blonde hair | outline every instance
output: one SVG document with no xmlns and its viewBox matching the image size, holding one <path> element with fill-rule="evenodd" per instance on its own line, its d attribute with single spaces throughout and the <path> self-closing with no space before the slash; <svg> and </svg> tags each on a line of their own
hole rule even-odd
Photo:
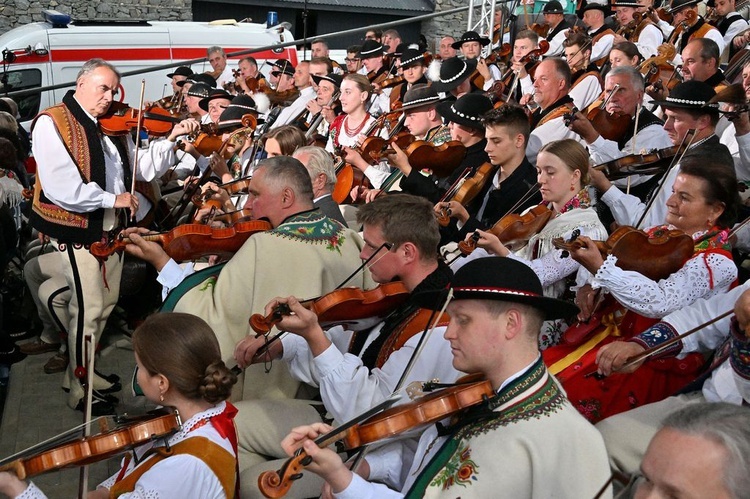
<svg viewBox="0 0 750 499">
<path fill-rule="evenodd" d="M 539 152 L 546 152 L 557 157 L 573 172 L 578 169 L 581 174 L 581 186 L 589 184 L 589 155 L 585 148 L 575 140 L 569 139 L 562 139 L 564 140 L 555 141 L 548 143 L 541 148 Z"/>
</svg>

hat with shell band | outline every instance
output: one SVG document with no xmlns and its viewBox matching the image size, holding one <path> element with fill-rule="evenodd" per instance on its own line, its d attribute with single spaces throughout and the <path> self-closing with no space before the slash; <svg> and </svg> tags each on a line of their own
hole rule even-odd
<svg viewBox="0 0 750 499">
<path fill-rule="evenodd" d="M 651 102 L 664 108 L 673 108 L 699 110 L 705 111 L 708 114 L 718 113 L 718 104 L 709 104 L 709 102 L 716 94 L 713 88 L 704 82 L 689 80 L 675 86 L 664 100 Z"/>
<path fill-rule="evenodd" d="M 361 59 L 365 59 L 378 57 L 382 57 L 384 54 L 384 49 L 383 45 L 379 42 L 373 40 L 367 39 L 363 44 L 358 52 L 357 57 Z"/>
<path fill-rule="evenodd" d="M 438 113 L 448 122 L 452 122 L 461 125 L 479 130 L 484 130 L 483 119 L 484 114 L 494 108 L 489 98 L 482 94 L 478 93 L 471 93 L 462 96 L 457 100 L 453 102 L 443 102 L 437 106 Z"/>
<path fill-rule="evenodd" d="M 452 290 L 454 300 L 488 300 L 519 303 L 536 308 L 542 312 L 545 320 L 573 317 L 578 313 L 579 308 L 569 302 L 544 296 L 541 283 L 533 270 L 522 262 L 506 257 L 489 257 L 475 259 L 457 270 L 447 289 L 417 293 L 412 297 L 419 306 L 431 309 L 441 309 L 448 294 L 448 290 Z"/>
<path fill-rule="evenodd" d="M 439 79 L 432 83 L 433 88 L 438 92 L 449 92 L 457 87 L 475 71 L 477 64 L 476 59 L 471 59 L 465 60 L 458 57 L 453 57 L 440 62 Z"/>
<path fill-rule="evenodd" d="M 416 84 L 405 93 L 402 107 L 398 110 L 403 111 L 414 109 L 425 106 L 434 105 L 442 100 L 438 93 L 433 87 L 426 84 Z"/>
<path fill-rule="evenodd" d="M 202 99 L 208 98 L 212 88 L 204 83 L 194 83 L 187 92 L 186 96 L 198 97 Z"/>
<path fill-rule="evenodd" d="M 480 34 L 475 31 L 468 31 L 462 34 L 460 39 L 456 41 L 451 45 L 453 49 L 459 50 L 462 44 L 469 42 L 479 42 L 483 46 L 487 46 L 490 42 L 489 38 L 481 36 Z"/>
</svg>

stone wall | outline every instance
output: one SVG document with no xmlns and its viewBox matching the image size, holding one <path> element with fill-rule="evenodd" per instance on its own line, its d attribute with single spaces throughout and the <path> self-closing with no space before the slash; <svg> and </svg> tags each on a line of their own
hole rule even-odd
<svg viewBox="0 0 750 499">
<path fill-rule="evenodd" d="M 21 25 L 37 21 L 44 21 L 40 12 L 44 9 L 52 9 L 69 14 L 75 19 L 141 19 L 171 21 L 192 21 L 192 0 L 128 0 L 112 1 L 90 0 L 13 0 L 0 0 L 0 33 Z"/>
<path fill-rule="evenodd" d="M 430 50 L 435 45 L 439 44 L 439 39 L 446 35 L 450 35 L 457 38 L 467 30 L 468 14 L 468 10 L 461 12 L 433 18 L 422 22 L 422 33 L 426 38 Z M 469 0 L 436 0 L 436 5 L 435 12 L 467 6 Z M 477 14 L 480 9 L 476 9 Z"/>
</svg>

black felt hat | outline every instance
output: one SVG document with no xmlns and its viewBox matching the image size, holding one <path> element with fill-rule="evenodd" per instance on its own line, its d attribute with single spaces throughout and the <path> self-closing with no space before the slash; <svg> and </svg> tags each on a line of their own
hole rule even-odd
<svg viewBox="0 0 750 499">
<path fill-rule="evenodd" d="M 438 103 L 442 100 L 438 93 L 433 87 L 426 84 L 416 84 L 405 93 L 402 107 L 398 110 L 404 111 Z"/>
<path fill-rule="evenodd" d="M 451 289 L 454 300 L 472 299 L 477 300 L 493 300 L 525 304 L 541 311 L 545 320 L 559 319 L 575 316 L 580 310 L 570 302 L 544 296 L 541 282 L 533 270 L 522 262 L 506 257 L 488 257 L 475 259 L 457 270 L 447 289 L 414 294 L 414 300 L 422 307 L 432 309 L 441 309 Z"/>
<path fill-rule="evenodd" d="M 493 105 L 489 98 L 480 93 L 469 93 L 452 102 L 443 102 L 437 106 L 438 113 L 447 121 L 456 123 L 461 125 L 480 130 L 484 130 L 483 119 L 484 114 L 493 109 Z"/>
<path fill-rule="evenodd" d="M 623 7 L 628 7 L 637 8 L 641 7 L 641 6 L 637 0 L 612 0 L 612 8 Z"/>
<path fill-rule="evenodd" d="M 223 89 L 212 89 L 209 93 L 208 97 L 202 99 L 199 103 L 199 107 L 205 111 L 208 111 L 208 105 L 210 101 L 218 99 L 224 99 L 231 100 L 233 96 Z"/>
<path fill-rule="evenodd" d="M 330 73 L 322 76 L 315 75 L 311 75 L 312 79 L 315 81 L 316 85 L 319 85 L 321 81 L 325 80 L 330 82 L 334 84 L 338 88 L 340 88 L 343 79 L 343 75 L 339 75 L 334 73 Z"/>
<path fill-rule="evenodd" d="M 407 48 L 408 48 L 410 44 L 405 42 L 401 42 L 403 43 L 398 44 L 395 49 L 394 52 L 388 54 L 395 56 L 396 57 L 402 57 L 402 55 Z"/>
<path fill-rule="evenodd" d="M 460 39 L 454 42 L 451 46 L 456 50 L 460 49 L 463 43 L 477 41 L 483 46 L 487 46 L 490 42 L 489 38 L 481 36 L 480 34 L 475 31 L 467 31 L 462 35 Z"/>
<path fill-rule="evenodd" d="M 384 56 L 384 47 L 381 43 L 374 40 L 368 39 L 362 45 L 359 52 L 358 51 L 357 57 L 361 59 L 366 59 L 380 57 Z"/>
<path fill-rule="evenodd" d="M 279 76 L 283 74 L 290 76 L 294 76 L 295 72 L 295 68 L 290 64 L 282 67 L 276 67 L 278 68 L 271 70 L 271 74 L 278 77 Z"/>
<path fill-rule="evenodd" d="M 670 5 L 669 12 L 671 15 L 687 7 L 697 5 L 701 0 L 673 0 Z"/>
<path fill-rule="evenodd" d="M 605 18 L 611 15 L 611 10 L 608 4 L 604 3 L 591 2 L 581 9 L 580 14 L 581 19 L 584 12 L 592 10 L 600 10 L 603 14 Z"/>
<path fill-rule="evenodd" d="M 562 14 L 564 13 L 562 5 L 558 0 L 552 0 L 545 4 L 542 10 L 542 14 Z"/>
<path fill-rule="evenodd" d="M 211 87 L 204 83 L 194 83 L 187 92 L 187 96 L 200 97 L 198 98 L 204 99 L 209 96 L 212 89 Z"/>
<path fill-rule="evenodd" d="M 438 92 L 448 92 L 457 87 L 475 71 L 478 62 L 474 59 L 465 60 L 458 57 L 453 57 L 443 61 L 440 65 L 439 79 L 433 82 L 432 86 Z"/>
<path fill-rule="evenodd" d="M 401 54 L 401 68 L 406 69 L 413 66 L 420 65 L 425 65 L 425 53 L 417 48 L 413 48 L 409 47 Z"/>
<path fill-rule="evenodd" d="M 718 113 L 718 104 L 709 104 L 709 102 L 716 94 L 713 88 L 704 82 L 689 80 L 675 86 L 670 92 L 668 97 L 662 101 L 653 101 L 653 104 L 659 105 L 665 108 L 673 108 L 699 110 L 704 110 L 708 113 Z"/>
<path fill-rule="evenodd" d="M 189 67 L 185 66 L 179 66 L 173 72 L 166 75 L 168 78 L 172 78 L 174 76 L 183 76 L 188 77 L 193 75 L 194 74 L 193 70 Z"/>
<path fill-rule="evenodd" d="M 245 95 L 237 95 L 221 114 L 218 121 L 218 127 L 221 129 L 242 126 L 242 117 L 247 114 L 254 114 L 257 118 L 258 110 L 256 104 L 252 97 Z"/>
<path fill-rule="evenodd" d="M 199 83 L 204 84 L 211 88 L 215 88 L 217 83 L 215 79 L 211 76 L 207 74 L 193 74 L 185 80 L 175 83 L 179 86 L 184 86 L 185 83 L 190 83 L 194 84 Z"/>
</svg>

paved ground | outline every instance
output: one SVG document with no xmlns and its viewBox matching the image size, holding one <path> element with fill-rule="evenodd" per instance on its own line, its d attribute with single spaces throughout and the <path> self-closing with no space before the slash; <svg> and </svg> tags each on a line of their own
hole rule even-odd
<svg viewBox="0 0 750 499">
<path fill-rule="evenodd" d="M 52 354 L 30 356 L 12 367 L 0 433 L 0 457 L 4 458 L 78 425 L 82 424 L 82 413 L 69 409 L 66 404 L 66 395 L 60 387 L 62 374 L 47 375 L 43 371 L 43 366 Z M 105 373 L 117 373 L 121 378 L 124 386 L 123 391 L 117 394 L 121 401 L 117 411 L 124 412 L 142 409 L 145 399 L 133 397 L 129 384 L 135 364 L 132 351 L 129 347 L 128 340 L 121 336 L 117 346 L 106 348 L 96 361 L 97 369 Z M 44 474 L 33 479 L 50 498 L 73 498 L 77 496 L 79 477 L 78 468 Z M 90 466 L 89 489 L 94 487 L 119 469 L 120 457 Z"/>
</svg>

